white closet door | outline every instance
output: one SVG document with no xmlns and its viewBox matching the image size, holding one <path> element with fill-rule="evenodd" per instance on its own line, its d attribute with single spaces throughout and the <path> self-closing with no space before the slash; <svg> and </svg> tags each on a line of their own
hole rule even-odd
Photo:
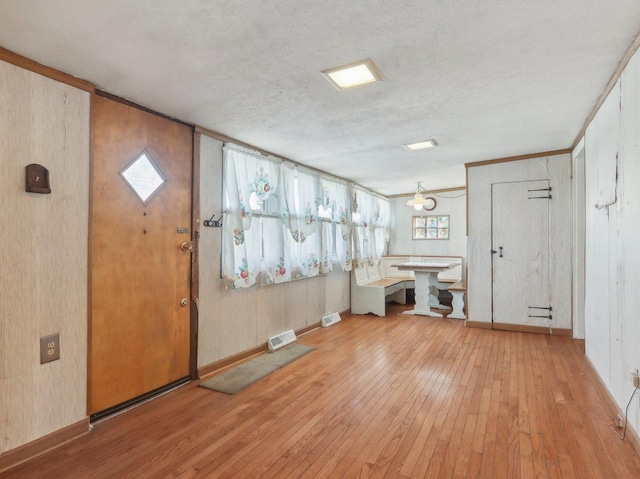
<svg viewBox="0 0 640 479">
<path fill-rule="evenodd" d="M 527 326 L 536 331 L 539 327 L 550 328 L 552 312 L 549 302 L 549 277 L 548 273 L 549 249 L 549 202 L 552 196 L 548 180 L 492 184 L 492 272 L 493 328 L 501 329 L 527 330 Z"/>
</svg>

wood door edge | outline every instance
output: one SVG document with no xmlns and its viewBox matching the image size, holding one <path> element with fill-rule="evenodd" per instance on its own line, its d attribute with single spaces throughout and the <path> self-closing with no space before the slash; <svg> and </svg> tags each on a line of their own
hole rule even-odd
<svg viewBox="0 0 640 479">
<path fill-rule="evenodd" d="M 191 240 L 194 247 L 192 252 L 190 293 L 191 297 L 190 326 L 190 375 L 193 380 L 199 378 L 198 369 L 198 332 L 199 312 L 198 308 L 199 296 L 199 248 L 200 226 L 200 189 L 201 165 L 200 152 L 201 134 L 194 131 L 192 141 L 192 216 L 191 229 L 192 233 Z"/>
<path fill-rule="evenodd" d="M 95 95 L 135 108 L 144 112 L 152 114 L 160 117 L 164 119 L 178 123 L 191 128 L 192 132 L 195 132 L 195 125 L 170 116 L 149 108 L 143 106 L 121 97 L 99 89 L 95 89 Z"/>
<path fill-rule="evenodd" d="M 97 411 L 91 412 L 89 419 L 91 423 L 96 423 L 115 415 L 124 412 L 153 400 L 189 384 L 192 378 L 186 376 L 135 397 L 105 408 L 100 407 Z"/>
</svg>

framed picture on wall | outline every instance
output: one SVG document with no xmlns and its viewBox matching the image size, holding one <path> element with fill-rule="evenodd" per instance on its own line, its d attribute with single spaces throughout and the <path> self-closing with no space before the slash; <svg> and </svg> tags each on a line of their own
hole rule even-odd
<svg viewBox="0 0 640 479">
<path fill-rule="evenodd" d="M 414 216 L 412 219 L 412 239 L 417 240 L 427 239 L 428 240 L 449 240 L 450 222 L 450 215 L 445 216 Z"/>
</svg>

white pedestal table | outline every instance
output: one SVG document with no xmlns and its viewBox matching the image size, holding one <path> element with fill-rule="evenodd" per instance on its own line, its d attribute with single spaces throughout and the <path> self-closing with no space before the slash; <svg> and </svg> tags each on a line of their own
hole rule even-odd
<svg viewBox="0 0 640 479">
<path fill-rule="evenodd" d="M 436 290 L 440 284 L 437 277 L 438 273 L 442 272 L 457 266 L 455 263 L 441 262 L 405 262 L 393 266 L 400 270 L 409 271 L 413 271 L 415 276 L 415 308 L 404 312 L 403 314 L 416 315 L 422 315 L 442 318 L 443 314 L 436 312 L 430 310 L 429 303 L 438 304 L 439 302 L 437 297 L 431 293 L 430 286 L 435 286 Z"/>
</svg>

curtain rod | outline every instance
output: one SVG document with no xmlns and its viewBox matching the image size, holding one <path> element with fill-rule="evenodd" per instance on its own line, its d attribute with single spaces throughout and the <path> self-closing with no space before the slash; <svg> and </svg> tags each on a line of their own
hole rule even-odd
<svg viewBox="0 0 640 479">
<path fill-rule="evenodd" d="M 389 198 L 375 191 L 360 185 L 352 182 L 353 188 L 356 189 L 363 190 L 361 191 L 366 192 L 383 199 L 389 201 Z"/>
<path fill-rule="evenodd" d="M 340 183 L 353 185 L 354 188 L 357 188 L 387 200 L 387 197 L 370 189 L 360 185 L 354 182 L 331 174 L 315 168 L 286 159 L 282 158 L 271 153 L 263 152 L 245 145 L 240 145 L 231 141 L 224 141 L 222 146 L 244 152 L 258 158 L 285 163 L 294 167 L 313 172 L 326 179 Z"/>
</svg>

